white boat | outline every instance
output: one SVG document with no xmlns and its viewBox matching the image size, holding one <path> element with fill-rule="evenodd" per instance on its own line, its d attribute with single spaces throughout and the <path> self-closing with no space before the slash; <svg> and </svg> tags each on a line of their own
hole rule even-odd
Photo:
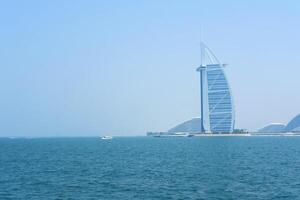
<svg viewBox="0 0 300 200">
<path fill-rule="evenodd" d="M 102 136 L 101 139 L 104 140 L 109 140 L 114 138 L 111 136 Z"/>
</svg>

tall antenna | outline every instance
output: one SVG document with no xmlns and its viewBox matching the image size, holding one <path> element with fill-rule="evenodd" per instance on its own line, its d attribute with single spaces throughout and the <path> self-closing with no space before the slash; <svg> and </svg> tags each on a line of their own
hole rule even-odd
<svg viewBox="0 0 300 200">
<path fill-rule="evenodd" d="M 201 63 L 200 67 L 196 70 L 199 70 L 200 74 L 200 88 L 201 104 L 201 123 L 200 127 L 201 129 L 201 133 L 203 133 L 205 132 L 204 125 L 204 113 L 203 100 L 204 102 L 203 93 L 203 69 L 205 62 L 205 51 L 206 51 L 204 43 L 202 41 L 202 28 L 200 24 L 200 44 L 201 58 L 200 63 Z"/>
<path fill-rule="evenodd" d="M 203 66 L 204 59 L 205 55 L 204 56 L 205 52 L 203 48 L 202 39 L 202 26 L 200 23 L 200 50 L 201 56 L 200 60 L 201 58 L 200 63 L 201 65 L 199 66 Z"/>
</svg>

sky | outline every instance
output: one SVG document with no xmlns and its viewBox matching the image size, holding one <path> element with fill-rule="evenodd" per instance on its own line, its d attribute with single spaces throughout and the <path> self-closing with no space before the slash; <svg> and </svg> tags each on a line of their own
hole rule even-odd
<svg viewBox="0 0 300 200">
<path fill-rule="evenodd" d="M 204 41 L 221 61 L 229 64 L 225 70 L 233 93 L 236 112 L 236 128 L 244 128 L 253 131 L 273 122 L 287 123 L 296 115 L 300 113 L 300 63 L 300 2 L 295 0 L 277 1 L 232 1 L 202 1 L 198 0 L 178 1 L 156 0 L 101 1 L 97 0 L 79 1 L 74 0 L 28 1 L 12 1 L 0 2 L 0 137 L 96 136 L 101 135 L 144 135 L 148 131 L 165 131 L 181 122 L 200 115 L 199 76 L 195 70 L 200 64 L 200 41 Z"/>
</svg>

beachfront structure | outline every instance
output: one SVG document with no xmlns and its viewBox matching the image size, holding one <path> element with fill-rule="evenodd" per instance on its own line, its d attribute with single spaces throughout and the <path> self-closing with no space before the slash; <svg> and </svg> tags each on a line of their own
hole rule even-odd
<svg viewBox="0 0 300 200">
<path fill-rule="evenodd" d="M 220 62 L 209 48 L 203 43 L 201 43 L 201 65 L 197 69 L 198 72 L 200 72 L 200 77 L 201 115 L 200 127 L 201 133 L 232 133 L 234 129 L 235 119 L 235 114 L 233 101 L 232 94 L 229 84 L 225 75 L 224 70 L 225 65 Z"/>
<path fill-rule="evenodd" d="M 200 126 L 201 121 L 200 117 L 196 117 L 189 120 L 183 122 L 168 130 L 168 134 L 181 133 L 196 134 L 200 132 L 201 132 Z"/>
<path fill-rule="evenodd" d="M 300 114 L 296 116 L 287 124 L 286 129 L 285 131 L 288 132 L 300 132 Z"/>
<path fill-rule="evenodd" d="M 286 126 L 284 124 L 280 123 L 272 123 L 259 130 L 257 131 L 260 133 L 284 133 L 286 128 Z"/>
</svg>

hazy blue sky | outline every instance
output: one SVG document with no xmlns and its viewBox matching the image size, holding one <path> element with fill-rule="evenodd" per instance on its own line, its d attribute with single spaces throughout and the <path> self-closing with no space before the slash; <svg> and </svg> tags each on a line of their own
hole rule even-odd
<svg viewBox="0 0 300 200">
<path fill-rule="evenodd" d="M 148 131 L 163 131 L 185 120 L 199 115 L 199 96 L 198 75 L 195 70 L 200 63 L 200 27 L 202 26 L 202 39 L 214 52 L 220 60 L 229 64 L 226 70 L 233 91 L 236 110 L 236 127 L 255 130 L 271 122 L 281 122 L 286 123 L 300 111 L 300 63 L 300 1 L 295 1 L 202 1 L 149 1 L 64 1 L 60 0 L 44 1 L 12 1 L 0 2 L 0 93 L 0 136 L 84 136 L 109 134 L 118 135 L 141 135 Z"/>
</svg>

